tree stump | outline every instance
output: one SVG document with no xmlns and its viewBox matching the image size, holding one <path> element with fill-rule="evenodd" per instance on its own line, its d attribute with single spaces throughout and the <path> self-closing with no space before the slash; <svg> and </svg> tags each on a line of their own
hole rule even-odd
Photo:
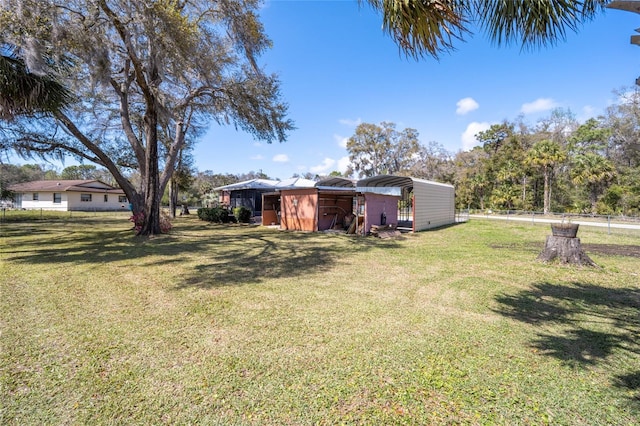
<svg viewBox="0 0 640 426">
<path fill-rule="evenodd" d="M 549 262 L 556 259 L 563 264 L 569 264 L 583 266 L 589 266 L 598 267 L 586 254 L 581 247 L 581 243 L 579 238 L 574 238 L 551 235 L 547 237 L 543 252 L 538 256 L 538 260 Z"/>
</svg>

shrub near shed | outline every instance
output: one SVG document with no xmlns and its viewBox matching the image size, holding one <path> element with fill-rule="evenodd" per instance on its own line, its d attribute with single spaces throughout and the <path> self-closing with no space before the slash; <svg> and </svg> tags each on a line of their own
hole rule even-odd
<svg viewBox="0 0 640 426">
<path fill-rule="evenodd" d="M 243 206 L 239 206 L 239 207 L 234 208 L 233 212 L 236 219 L 238 223 L 249 223 L 251 218 L 251 214 L 252 214 L 251 210 Z"/>
<path fill-rule="evenodd" d="M 197 211 L 198 219 L 206 221 L 220 223 L 228 223 L 231 219 L 229 212 L 226 208 L 222 207 L 214 207 L 212 208 L 199 208 Z"/>
</svg>

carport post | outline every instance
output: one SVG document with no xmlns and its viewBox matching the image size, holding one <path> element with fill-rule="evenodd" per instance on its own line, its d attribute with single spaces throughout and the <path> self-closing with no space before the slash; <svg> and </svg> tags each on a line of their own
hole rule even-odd
<svg viewBox="0 0 640 426">
<path fill-rule="evenodd" d="M 355 223 L 354 234 L 356 234 L 357 236 L 358 230 L 358 221 L 359 211 L 358 196 L 356 192 L 356 200 L 355 219 Z"/>
</svg>

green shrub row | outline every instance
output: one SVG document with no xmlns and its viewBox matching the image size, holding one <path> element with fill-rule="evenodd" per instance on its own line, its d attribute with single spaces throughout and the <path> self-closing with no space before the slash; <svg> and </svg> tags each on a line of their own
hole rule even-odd
<svg viewBox="0 0 640 426">
<path fill-rule="evenodd" d="M 233 209 L 233 213 L 235 218 L 238 223 L 249 223 L 251 218 L 251 214 L 252 214 L 251 210 L 243 206 L 241 206 Z"/>
<path fill-rule="evenodd" d="M 197 213 L 199 219 L 206 221 L 220 223 L 227 223 L 232 221 L 233 216 L 230 216 L 229 210 L 223 207 L 215 207 L 211 208 L 198 208 Z"/>
<path fill-rule="evenodd" d="M 229 214 L 231 213 L 228 209 L 223 207 L 203 208 L 199 208 L 197 211 L 198 218 L 201 220 L 219 223 L 237 222 L 238 223 L 249 223 L 251 218 L 251 210 L 243 206 L 233 208 L 233 215 Z"/>
</svg>

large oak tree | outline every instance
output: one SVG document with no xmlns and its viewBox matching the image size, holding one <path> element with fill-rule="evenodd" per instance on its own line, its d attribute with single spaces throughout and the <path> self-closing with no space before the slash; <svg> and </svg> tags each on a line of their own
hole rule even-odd
<svg viewBox="0 0 640 426">
<path fill-rule="evenodd" d="M 388 122 L 383 122 L 379 125 L 364 123 L 358 125 L 354 134 L 347 140 L 347 149 L 351 166 L 347 172 L 348 176 L 355 172 L 364 177 L 370 177 L 380 174 L 407 174 L 417 160 L 420 147 L 418 139 L 418 133 L 415 129 L 407 128 L 399 132 L 395 129 L 396 124 Z"/>
<path fill-rule="evenodd" d="M 258 0 L 169 0 L 147 1 L 112 0 L 68 0 L 64 2 L 24 0 L 4 0 L 0 17 L 0 40 L 4 46 L 17 46 L 16 57 L 23 58 L 28 72 L 45 71 L 53 64 L 63 60 L 69 65 L 67 73 L 58 75 L 57 80 L 70 90 L 77 101 L 65 109 L 54 109 L 51 114 L 23 117 L 5 127 L 4 142 L 25 156 L 71 155 L 107 168 L 130 200 L 136 213 L 143 212 L 145 219 L 140 234 L 152 235 L 160 232 L 159 209 L 161 196 L 171 176 L 187 133 L 201 130 L 213 120 L 221 124 L 231 124 L 265 141 L 284 141 L 293 124 L 286 118 L 287 107 L 280 99 L 278 77 L 266 73 L 258 66 L 257 57 L 271 45 L 257 17 Z M 133 169 L 140 174 L 142 185 L 135 185 L 126 176 Z"/>
</svg>

